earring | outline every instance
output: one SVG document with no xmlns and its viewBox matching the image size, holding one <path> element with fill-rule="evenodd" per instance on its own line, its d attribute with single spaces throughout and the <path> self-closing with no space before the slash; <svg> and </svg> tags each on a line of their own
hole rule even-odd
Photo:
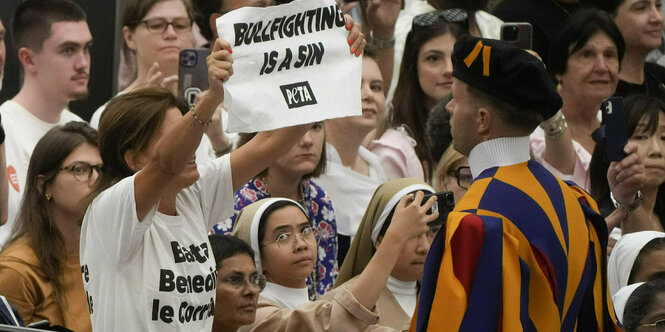
<svg viewBox="0 0 665 332">
<path fill-rule="evenodd" d="M 49 193 L 47 193 L 44 195 L 47 201 L 50 201 L 52 197 L 53 196 Z"/>
</svg>

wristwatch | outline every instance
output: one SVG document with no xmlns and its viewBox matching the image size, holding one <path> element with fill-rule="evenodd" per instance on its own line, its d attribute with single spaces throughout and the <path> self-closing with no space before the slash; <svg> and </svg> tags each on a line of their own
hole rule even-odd
<svg viewBox="0 0 665 332">
<path fill-rule="evenodd" d="M 371 42 L 374 47 L 379 50 L 390 48 L 394 47 L 395 43 L 395 37 L 394 37 L 390 39 L 383 39 L 373 36 L 373 33 L 370 33 L 371 37 Z"/>
<path fill-rule="evenodd" d="M 616 200 L 613 195 L 614 194 L 610 193 L 610 197 L 615 207 L 616 208 L 622 211 L 626 212 L 630 212 L 634 210 L 642 204 L 643 198 L 642 192 L 638 190 L 636 193 L 635 198 L 632 203 L 628 204 L 622 203 Z"/>
</svg>

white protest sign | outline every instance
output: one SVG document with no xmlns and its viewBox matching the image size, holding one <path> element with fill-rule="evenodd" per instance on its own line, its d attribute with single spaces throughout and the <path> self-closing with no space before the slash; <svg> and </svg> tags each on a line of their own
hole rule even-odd
<svg viewBox="0 0 665 332">
<path fill-rule="evenodd" d="M 344 17 L 334 0 L 297 0 L 288 4 L 264 8 L 242 8 L 231 12 L 219 18 L 216 22 L 219 35 L 231 43 L 234 73 L 224 85 L 224 105 L 229 111 L 228 128 L 229 132 L 257 132 L 332 118 L 361 115 L 360 83 L 362 59 L 350 53 Z"/>
</svg>

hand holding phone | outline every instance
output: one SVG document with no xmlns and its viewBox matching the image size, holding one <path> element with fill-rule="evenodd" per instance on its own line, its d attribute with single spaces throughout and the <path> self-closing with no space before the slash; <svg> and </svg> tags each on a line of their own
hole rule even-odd
<svg viewBox="0 0 665 332">
<path fill-rule="evenodd" d="M 206 57 L 210 54 L 210 50 L 203 48 L 197 49 L 183 49 L 180 53 L 178 81 L 178 97 L 185 101 L 189 107 L 193 106 L 199 94 L 203 91 L 208 90 L 208 71 Z"/>
<path fill-rule="evenodd" d="M 533 30 L 531 24 L 527 22 L 507 22 L 502 24 L 500 32 L 500 39 L 507 42 L 511 43 L 520 48 L 527 50 L 531 50 L 532 46 Z"/>
<path fill-rule="evenodd" d="M 608 162 L 622 160 L 626 155 L 624 151 L 624 148 L 627 142 L 627 136 L 624 124 L 623 107 L 623 102 L 622 97 L 610 97 L 604 101 L 601 108 L 602 110 L 602 129 L 604 136 L 603 140 L 605 148 L 604 150 L 605 158 Z"/>
</svg>

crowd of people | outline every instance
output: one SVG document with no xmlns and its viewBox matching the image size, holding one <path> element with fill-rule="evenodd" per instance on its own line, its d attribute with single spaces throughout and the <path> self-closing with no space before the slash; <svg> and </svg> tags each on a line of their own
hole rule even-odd
<svg viewBox="0 0 665 332">
<path fill-rule="evenodd" d="M 0 79 L 6 56 L 19 59 L 24 77 L 18 94 L 0 106 L 0 324 L 75 331 L 514 331 L 653 331 L 665 329 L 665 67 L 661 66 L 665 21 L 659 0 L 399 0 L 335 1 L 345 20 L 347 57 L 361 57 L 359 82 L 330 82 L 329 86 L 355 84 L 360 88 L 359 114 L 251 133 L 228 133 L 224 86 L 234 74 L 233 45 L 218 34 L 216 20 L 241 7 L 270 7 L 292 2 L 275 0 L 126 0 L 121 21 L 123 71 L 130 70 L 118 94 L 96 110 L 89 122 L 68 110 L 69 102 L 87 97 L 93 37 L 86 22 L 91 19 L 73 0 L 23 0 L 8 22 L 0 22 Z M 207 47 L 207 88 L 191 106 L 178 96 L 180 50 Z M 625 128 L 624 158 L 609 160 L 607 151 L 619 134 L 605 130 L 601 108 L 609 97 L 621 97 L 622 111 L 617 121 Z M 533 30 L 533 50 L 525 50 L 501 38 L 502 22 L 528 22 Z M 13 42 L 18 54 L 5 54 L 5 40 Z"/>
</svg>

